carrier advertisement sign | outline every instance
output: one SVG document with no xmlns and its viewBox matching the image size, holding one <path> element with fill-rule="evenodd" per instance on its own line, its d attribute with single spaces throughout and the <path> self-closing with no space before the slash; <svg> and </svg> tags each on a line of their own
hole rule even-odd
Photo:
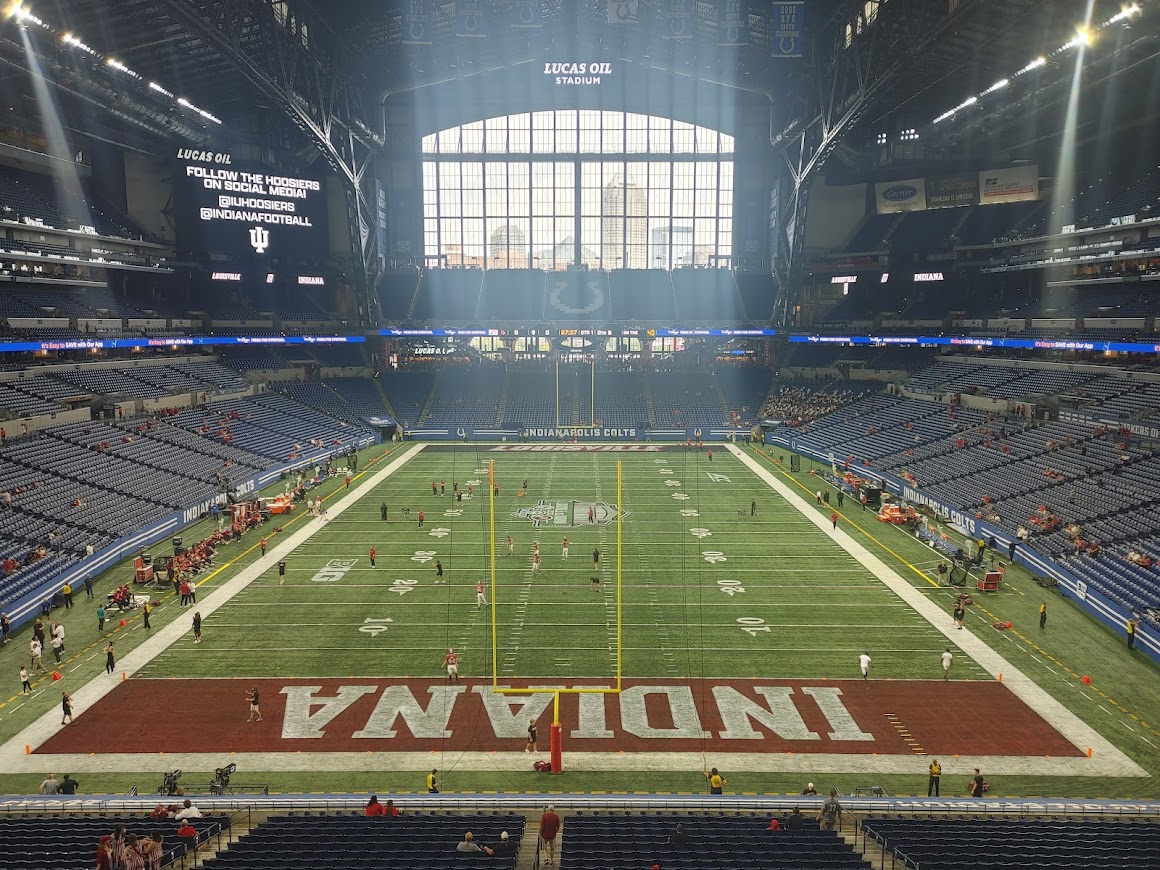
<svg viewBox="0 0 1160 870">
<path fill-rule="evenodd" d="M 178 150 L 174 185 L 177 210 L 178 247 L 188 252 L 229 254 L 238 257 L 248 255 L 316 258 L 326 256 L 328 244 L 326 221 L 327 208 L 325 186 L 320 178 L 269 170 L 260 164 L 229 159 L 229 155 L 182 148 Z"/>
<path fill-rule="evenodd" d="M 979 177 L 974 174 L 960 175 L 938 176 L 927 179 L 926 187 L 927 208 L 936 208 L 974 205 L 979 202 Z"/>
<path fill-rule="evenodd" d="M 1038 165 L 1029 165 L 997 170 L 986 171 L 979 174 L 980 204 L 986 204 L 1038 200 Z"/>
<path fill-rule="evenodd" d="M 881 214 L 895 213 L 927 209 L 926 187 L 924 178 L 920 178 L 875 184 L 876 211 Z"/>
</svg>

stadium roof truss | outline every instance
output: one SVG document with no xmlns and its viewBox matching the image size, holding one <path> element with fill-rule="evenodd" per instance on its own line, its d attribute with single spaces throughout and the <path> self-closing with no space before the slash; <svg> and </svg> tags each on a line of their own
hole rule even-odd
<svg viewBox="0 0 1160 870">
<path fill-rule="evenodd" d="M 351 226 L 358 228 L 351 241 L 363 289 L 376 282 L 377 234 L 370 230 L 373 220 L 368 170 L 383 140 L 364 121 L 361 85 L 347 72 L 347 45 L 308 0 L 43 0 L 45 12 L 58 27 L 74 29 L 147 79 L 170 83 L 176 91 L 194 95 L 211 109 L 223 114 L 221 106 L 241 104 L 241 113 L 251 113 L 255 104 L 270 101 L 299 129 L 345 183 Z"/>
</svg>

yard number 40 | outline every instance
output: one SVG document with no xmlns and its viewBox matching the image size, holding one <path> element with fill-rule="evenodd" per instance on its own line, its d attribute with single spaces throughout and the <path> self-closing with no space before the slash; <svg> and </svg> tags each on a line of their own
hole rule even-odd
<svg viewBox="0 0 1160 870">
<path fill-rule="evenodd" d="M 736 620 L 742 630 L 754 637 L 760 632 L 771 632 L 771 627 L 765 623 L 764 619 L 756 617 L 741 617 Z"/>
<path fill-rule="evenodd" d="M 394 621 L 390 618 L 366 618 L 363 625 L 358 628 L 360 632 L 369 634 L 373 637 L 388 630 L 389 624 Z"/>
</svg>

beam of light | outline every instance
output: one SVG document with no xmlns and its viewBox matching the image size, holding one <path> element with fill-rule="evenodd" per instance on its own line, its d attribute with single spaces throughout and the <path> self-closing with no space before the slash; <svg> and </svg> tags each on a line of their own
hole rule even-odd
<svg viewBox="0 0 1160 870">
<path fill-rule="evenodd" d="M 54 159 L 53 178 L 59 204 L 66 217 L 78 226 L 93 226 L 94 222 L 84 196 L 71 149 L 63 128 L 57 106 L 52 96 L 27 30 L 22 27 L 20 33 L 42 125 L 42 133 L 48 145 L 48 151 Z"/>
<path fill-rule="evenodd" d="M 1063 131 L 1060 144 L 1060 151 L 1055 188 L 1052 195 L 1049 226 L 1049 234 L 1057 234 L 1066 226 L 1073 224 L 1075 219 L 1076 176 L 1077 172 L 1076 149 L 1080 93 L 1082 88 L 1082 73 L 1087 42 L 1082 42 L 1076 54 Z M 1088 0 L 1084 26 L 1079 33 L 1085 32 L 1094 10 L 1095 0 Z M 1043 304 L 1048 305 L 1053 302 L 1045 292 Z"/>
</svg>

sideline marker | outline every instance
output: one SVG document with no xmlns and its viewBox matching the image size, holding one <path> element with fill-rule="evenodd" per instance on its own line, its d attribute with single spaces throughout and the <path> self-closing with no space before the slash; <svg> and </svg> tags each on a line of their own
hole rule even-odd
<svg viewBox="0 0 1160 870">
<path fill-rule="evenodd" d="M 25 754 L 27 755 L 31 755 L 31 748 L 30 744 L 26 744 L 25 747 Z"/>
<path fill-rule="evenodd" d="M 1087 747 L 1087 757 L 1091 759 L 1093 755 L 1093 751 L 1091 747 Z"/>
<path fill-rule="evenodd" d="M 999 673 L 998 676 L 998 682 L 1002 683 L 1001 682 L 1003 681 L 1003 677 L 1002 673 Z"/>
</svg>

